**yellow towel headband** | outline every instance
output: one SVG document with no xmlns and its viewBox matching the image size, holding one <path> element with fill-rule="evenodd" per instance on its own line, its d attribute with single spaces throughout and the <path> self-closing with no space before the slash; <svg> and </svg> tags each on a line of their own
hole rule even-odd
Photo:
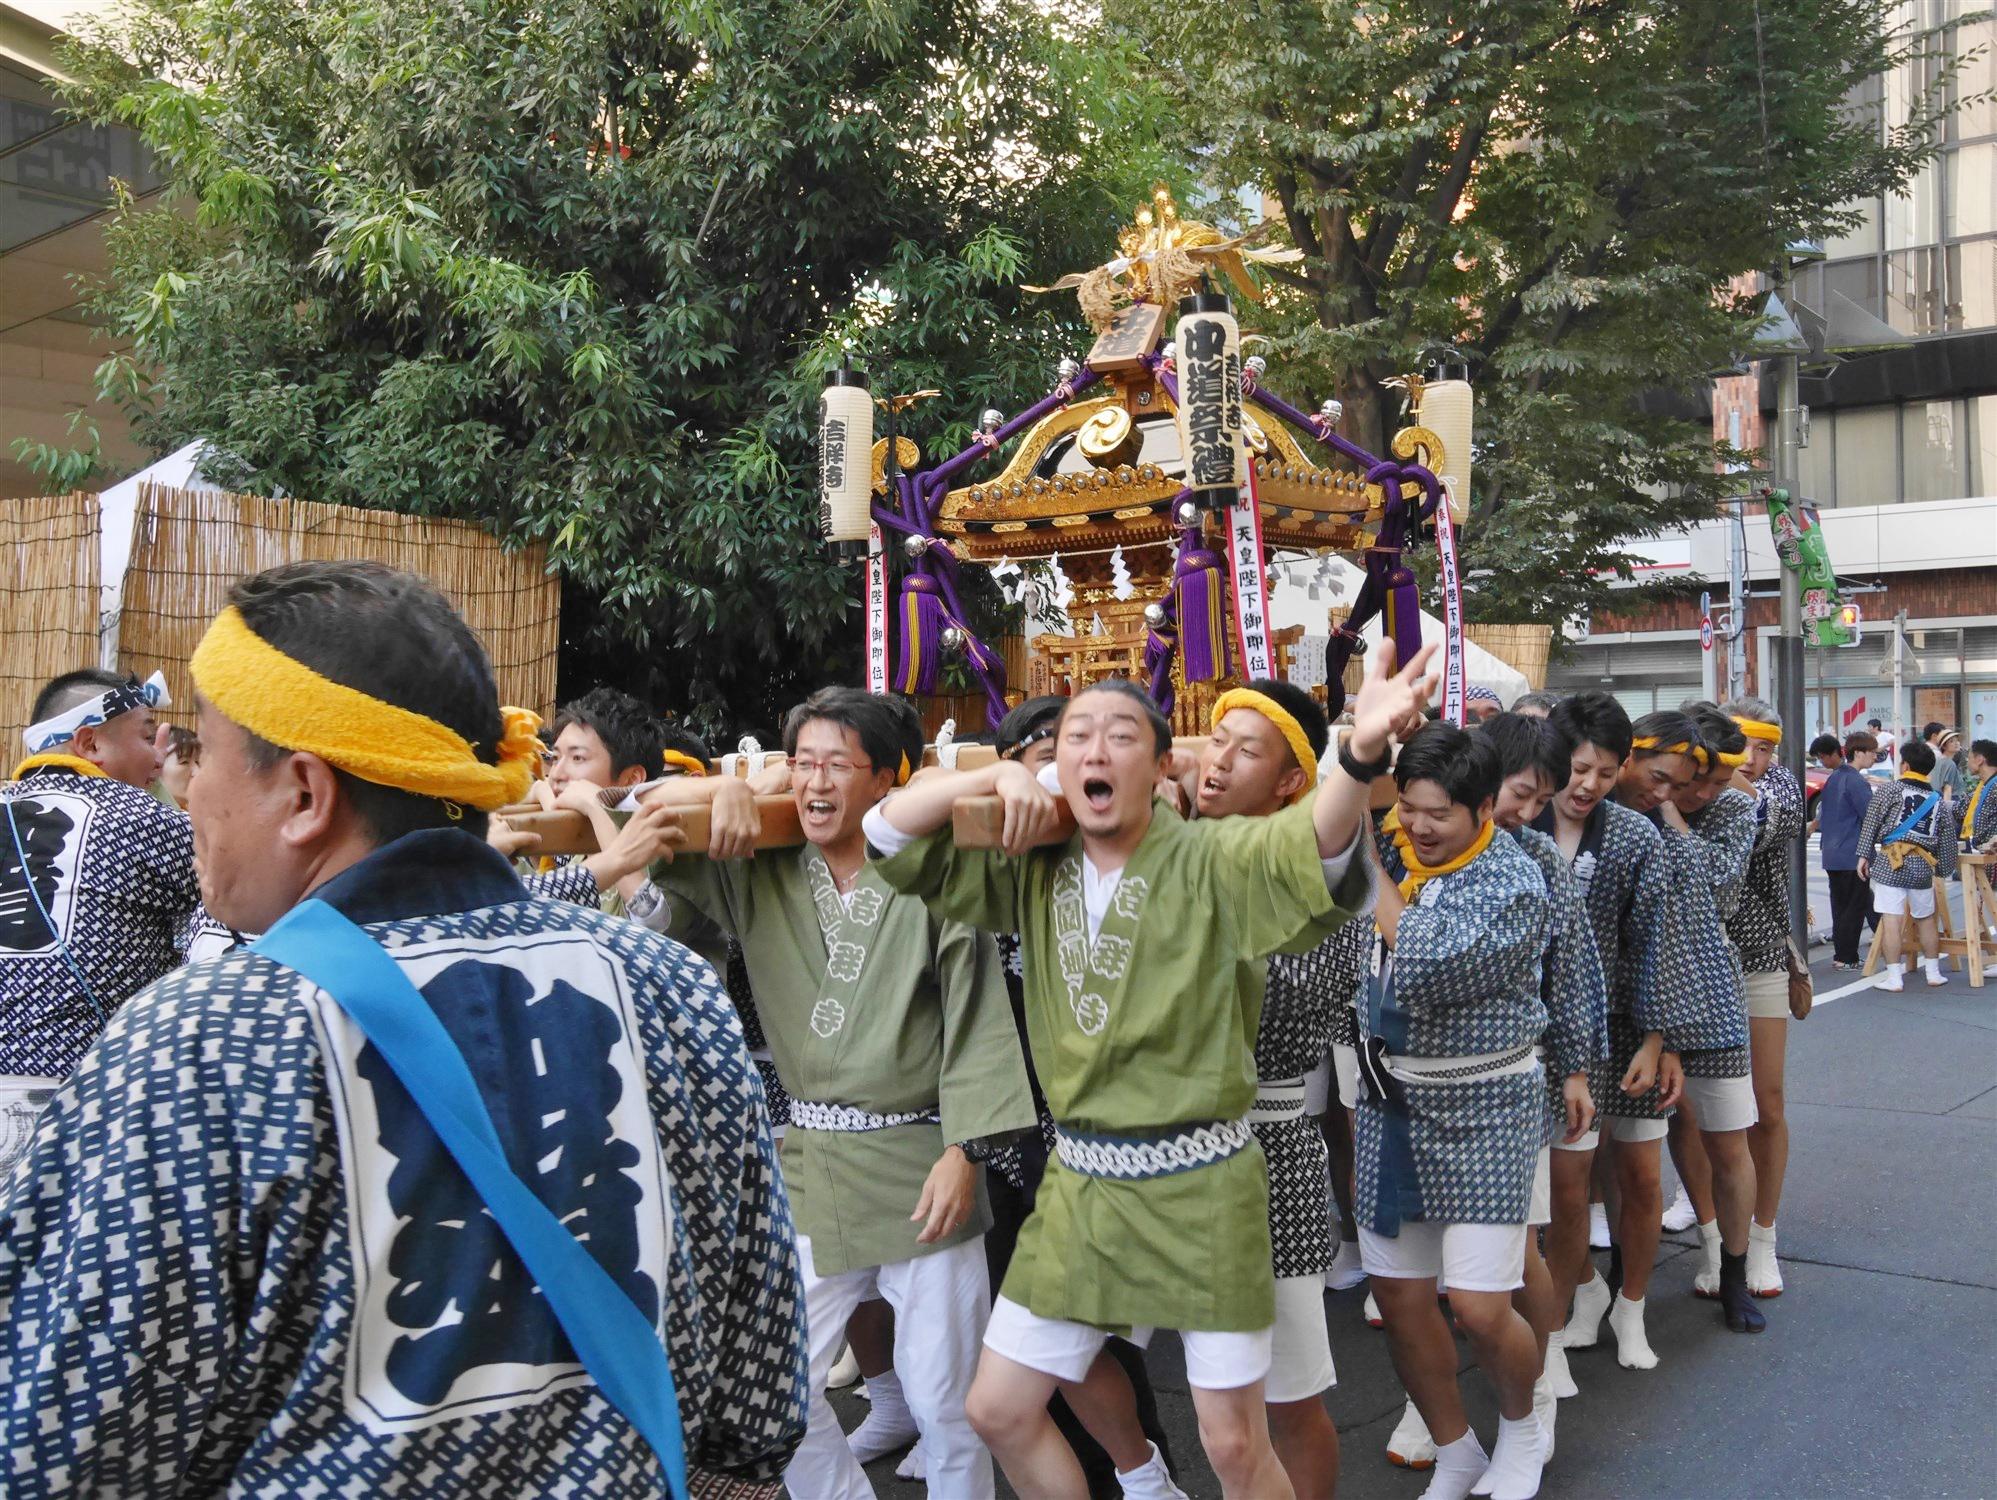
<svg viewBox="0 0 1997 1500">
<path fill-rule="evenodd" d="M 1782 738 L 1782 731 L 1780 725 L 1734 716 L 1734 723 L 1751 739 L 1764 741 L 1772 745 L 1780 745 Z"/>
<path fill-rule="evenodd" d="M 1210 729 L 1217 728 L 1226 713 L 1238 708 L 1249 709 L 1264 716 L 1279 730 L 1306 776 L 1305 784 L 1291 801 L 1300 800 L 1314 790 L 1318 777 L 1318 762 L 1307 735 L 1298 720 L 1275 700 L 1267 695 L 1249 688 L 1233 688 L 1222 694 L 1213 705 L 1210 718 Z"/>
<path fill-rule="evenodd" d="M 684 752 L 667 748 L 663 753 L 662 760 L 665 767 L 677 767 L 689 776 L 702 777 L 707 776 L 707 765 L 697 758 Z"/>
<path fill-rule="evenodd" d="M 220 713 L 250 732 L 285 749 L 310 753 L 365 781 L 487 811 L 524 799 L 540 759 L 539 716 L 523 708 L 502 708 L 503 732 L 496 765 L 478 760 L 466 739 L 436 720 L 336 682 L 271 646 L 249 628 L 233 605 L 213 621 L 189 663 L 197 688 Z"/>
<path fill-rule="evenodd" d="M 1739 768 L 1745 765 L 1749 754 L 1745 751 L 1731 753 L 1725 752 L 1716 752 L 1717 759 L 1721 765 L 1731 768 Z"/>
<path fill-rule="evenodd" d="M 1632 742 L 1632 750 L 1644 750 L 1662 754 L 1675 753 L 1697 753 L 1689 742 L 1679 742 L 1669 745 L 1660 745 L 1658 738 L 1654 736 L 1635 737 Z"/>
</svg>

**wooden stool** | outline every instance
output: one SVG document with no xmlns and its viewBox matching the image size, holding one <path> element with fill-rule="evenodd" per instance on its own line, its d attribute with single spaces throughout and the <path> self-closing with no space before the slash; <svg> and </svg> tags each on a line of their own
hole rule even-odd
<svg viewBox="0 0 1997 1500">
<path fill-rule="evenodd" d="M 1985 982 L 1981 917 L 1983 902 L 1990 902 L 1989 910 L 1997 915 L 1997 897 L 1992 897 L 1987 872 L 1988 856 L 1962 856 L 1965 887 L 1965 934 L 1954 934 L 1947 882 L 1937 877 L 1933 882 L 1939 958 L 1955 958 L 1967 973 L 1972 988 L 1981 988 Z M 1901 949 L 1904 963 L 1919 949 L 1914 920 L 1907 915 L 1882 919 L 1874 932 L 1861 975 L 1869 978 L 1878 971 L 1886 922 L 1891 919 L 1901 924 Z M 1969 861 L 1981 862 L 1973 868 Z"/>
<path fill-rule="evenodd" d="M 1973 984 L 1978 982 L 1984 963 L 1984 954 L 1991 944 L 1990 933 L 1997 928 L 1997 886 L 1993 886 L 1991 870 L 1997 863 L 1997 854 L 1963 854 L 1959 860 L 1963 880 L 1965 907 L 1964 924 Z"/>
</svg>

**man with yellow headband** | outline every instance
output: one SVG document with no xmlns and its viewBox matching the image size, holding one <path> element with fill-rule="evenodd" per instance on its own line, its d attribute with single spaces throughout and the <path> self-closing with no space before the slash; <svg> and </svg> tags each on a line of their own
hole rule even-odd
<svg viewBox="0 0 1997 1500">
<path fill-rule="evenodd" d="M 147 793 L 160 768 L 154 708 L 167 705 L 164 680 L 157 673 L 147 684 L 109 671 L 87 669 L 58 676 L 38 692 L 24 741 L 28 753 L 0 788 L 0 1180 L 32 1139 L 34 1123 L 47 1098 L 69 1074 L 119 1004 L 170 969 L 197 902 L 191 826 L 185 813 Z"/>
<path fill-rule="evenodd" d="M 1915 926 L 1928 985 L 1938 987 L 1948 983 L 1941 970 L 1935 911 L 1935 882 L 1952 877 L 1957 868 L 1959 841 L 1954 804 L 1945 802 L 1931 782 L 1937 761 L 1933 748 L 1921 740 L 1910 738 L 1900 747 L 1899 778 L 1875 788 L 1857 839 L 1858 875 L 1870 883 L 1874 907 L 1881 921 L 1881 946 L 1887 969 L 1876 984 L 1883 991 L 1903 991 L 1905 971 L 1903 918 Z"/>
<path fill-rule="evenodd" d="M 838 686 L 817 691 L 787 715 L 783 741 L 805 844 L 745 857 L 756 825 L 752 797 L 736 777 L 673 780 L 649 795 L 677 805 L 708 801 L 714 833 L 706 853 L 683 853 L 654 873 L 668 895 L 674 928 L 698 915 L 738 937 L 766 1037 L 791 1102 L 782 1160 L 798 1222 L 810 1359 L 810 1429 L 784 1479 L 794 1500 L 865 1500 L 874 1493 L 824 1393 L 853 1311 L 870 1297 L 884 1298 L 895 1310 L 894 1380 L 917 1424 L 931 1493 L 978 1500 L 995 1492 L 991 1458 L 966 1419 L 965 1403 L 990 1302 L 982 1236 L 991 1221 L 981 1162 L 994 1144 L 1036 1126 L 1032 1100 L 993 938 L 961 923 L 942 920 L 885 884 L 867 858 L 863 818 L 922 758 L 922 723 L 905 700 Z"/>
<path fill-rule="evenodd" d="M 1738 950 L 1745 977 L 1752 1074 L 1757 1120 L 1747 1134 L 1755 1168 L 1756 1204 L 1749 1232 L 1747 1271 L 1750 1290 L 1757 1297 L 1779 1296 L 1784 1286 L 1776 1257 L 1776 1221 L 1790 1152 L 1785 1089 L 1787 1029 L 1792 1016 L 1789 988 L 1789 957 L 1796 930 L 1790 906 L 1789 879 L 1805 820 L 1804 798 L 1794 775 L 1777 757 L 1784 729 L 1774 706 L 1763 699 L 1743 696 L 1724 706 L 1747 739 L 1747 759 L 1741 770 L 1757 801 L 1754 850 L 1734 913 L 1727 920 L 1727 933 Z"/>
<path fill-rule="evenodd" d="M 369 1496 L 419 1488 L 426 1497 L 661 1494 L 671 1469 L 765 1482 L 781 1471 L 803 1430 L 804 1370 L 792 1230 L 758 1086 L 735 1019 L 711 974 L 668 940 L 590 909 L 530 897 L 483 836 L 486 812 L 523 796 L 537 753 L 533 714 L 501 709 L 483 647 L 426 581 L 363 562 L 296 563 L 242 580 L 192 658 L 204 752 L 190 795 L 205 905 L 258 944 L 175 972 L 130 1001 L 52 1103 L 0 1219 L 0 1377 L 14 1396 L 1 1420 L 10 1496 L 210 1494 Z"/>
<path fill-rule="evenodd" d="M 1540 978 L 1551 919 L 1546 883 L 1531 858 L 1492 821 L 1502 781 L 1500 755 L 1487 737 L 1436 721 L 1406 740 L 1393 768 L 1399 798 L 1383 826 L 1376 885 L 1378 934 L 1360 1020 L 1362 1092 L 1355 1195 L 1361 1246 L 1403 1383 L 1436 1445 L 1432 1500 L 1461 1500 L 1474 1492 L 1501 1500 L 1529 1500 L 1538 1490 L 1546 1439 L 1533 1405 L 1541 1361 L 1533 1329 L 1512 1304 L 1521 1285 L 1536 1158 L 1546 1133 L 1545 1070 L 1534 1052 L 1549 1024 Z M 1436 1305 L 1437 1279 L 1449 1288 L 1451 1312 L 1498 1390 L 1498 1439 L 1488 1456 L 1466 1416 L 1451 1329 Z"/>
</svg>

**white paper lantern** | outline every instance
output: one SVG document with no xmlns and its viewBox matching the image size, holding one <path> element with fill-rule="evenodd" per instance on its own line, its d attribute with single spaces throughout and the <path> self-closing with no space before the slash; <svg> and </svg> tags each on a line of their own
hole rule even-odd
<svg viewBox="0 0 1997 1500">
<path fill-rule="evenodd" d="M 866 373 L 844 365 L 829 371 L 821 405 L 819 437 L 820 522 L 825 538 L 832 543 L 865 543 L 869 536 L 873 434 L 873 402 Z"/>
<path fill-rule="evenodd" d="M 1178 421 L 1185 460 L 1184 482 L 1207 509 L 1224 508 L 1233 503 L 1247 477 L 1242 398 L 1242 366 L 1239 329 L 1225 294 L 1205 293 L 1181 298 L 1175 341 L 1175 362 L 1178 386 Z"/>
<path fill-rule="evenodd" d="M 1468 380 L 1452 376 L 1428 382 L 1424 387 L 1418 418 L 1420 424 L 1436 434 L 1444 450 L 1438 477 L 1443 480 L 1451 497 L 1452 519 L 1459 523 L 1465 519 L 1470 499 L 1473 422 L 1473 390 Z"/>
</svg>

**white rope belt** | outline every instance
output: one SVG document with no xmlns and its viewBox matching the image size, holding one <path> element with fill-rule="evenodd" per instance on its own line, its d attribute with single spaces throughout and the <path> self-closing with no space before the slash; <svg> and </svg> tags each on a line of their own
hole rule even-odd
<svg viewBox="0 0 1997 1500">
<path fill-rule="evenodd" d="M 1403 1082 L 1424 1086 L 1467 1084 L 1532 1072 L 1540 1066 L 1531 1044 L 1505 1052 L 1449 1058 L 1420 1058 L 1390 1055 L 1384 1060 L 1387 1071 Z"/>
<path fill-rule="evenodd" d="M 1300 1076 L 1286 1079 L 1258 1081 L 1256 1101 L 1245 1118 L 1250 1125 L 1275 1123 L 1302 1118 L 1305 1112 L 1307 1097 L 1306 1084 Z"/>
<path fill-rule="evenodd" d="M 1144 1180 L 1191 1170 L 1226 1159 L 1244 1149 L 1253 1138 L 1246 1120 L 1220 1121 L 1164 1137 L 1140 1138 L 1073 1133 L 1056 1123 L 1055 1149 L 1060 1162 L 1071 1170 L 1088 1176 L 1121 1180 Z"/>
<path fill-rule="evenodd" d="M 899 1113 L 881 1114 L 851 1106 L 792 1098 L 789 1121 L 793 1126 L 809 1130 L 856 1133 L 873 1131 L 916 1123 L 940 1123 L 940 1114 L 934 1109 Z"/>
</svg>

